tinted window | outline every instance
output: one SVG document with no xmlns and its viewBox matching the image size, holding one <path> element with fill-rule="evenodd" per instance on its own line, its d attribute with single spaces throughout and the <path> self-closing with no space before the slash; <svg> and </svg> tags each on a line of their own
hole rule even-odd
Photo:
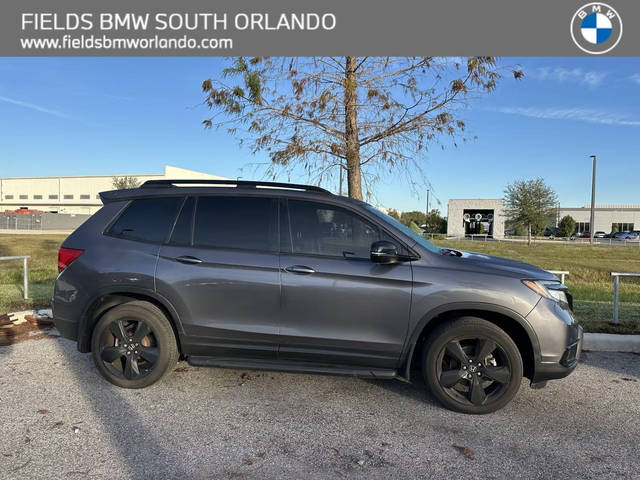
<svg viewBox="0 0 640 480">
<path fill-rule="evenodd" d="M 168 235 L 172 226 L 178 210 L 183 201 L 183 197 L 159 197 L 161 198 L 140 199 L 132 201 L 129 205 L 112 226 L 109 231 L 110 234 L 130 239 L 147 241 L 159 243 L 164 241 Z"/>
<path fill-rule="evenodd" d="M 276 222 L 277 212 L 277 200 L 267 198 L 247 197 L 204 196 L 198 198 L 194 232 L 194 246 L 246 249 L 271 251 L 276 250 L 277 234 Z"/>
<path fill-rule="evenodd" d="M 381 239 L 381 234 L 379 228 L 362 217 L 346 209 L 319 203 L 289 200 L 290 236 L 291 246 L 293 253 L 364 258 L 370 258 L 370 248 L 372 243 Z"/>
<path fill-rule="evenodd" d="M 193 212 L 195 204 L 195 197 L 189 197 L 184 204 L 175 225 L 171 238 L 171 243 L 181 245 L 191 245 L 192 228 Z"/>
</svg>

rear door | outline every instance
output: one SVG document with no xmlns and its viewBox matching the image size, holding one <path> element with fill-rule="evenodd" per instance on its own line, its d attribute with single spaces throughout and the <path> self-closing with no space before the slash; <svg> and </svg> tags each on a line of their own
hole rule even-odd
<svg viewBox="0 0 640 480">
<path fill-rule="evenodd" d="M 169 242 L 160 249 L 156 278 L 157 291 L 168 299 L 178 311 L 184 331 L 183 349 L 186 354 L 212 356 L 219 358 L 258 358 L 272 359 L 276 357 L 280 294 L 278 251 L 278 200 L 266 197 L 213 195 L 188 197 L 177 220 Z"/>
<path fill-rule="evenodd" d="M 383 265 L 372 262 L 369 257 L 371 244 L 378 240 L 390 240 L 401 246 L 399 242 L 357 212 L 331 204 L 289 199 L 287 213 L 283 215 L 281 259 L 282 291 L 282 319 L 280 323 L 281 342 L 278 359 L 317 363 L 389 368 L 396 367 L 401 353 L 408 327 L 412 286 L 412 268 L 410 263 Z"/>
</svg>

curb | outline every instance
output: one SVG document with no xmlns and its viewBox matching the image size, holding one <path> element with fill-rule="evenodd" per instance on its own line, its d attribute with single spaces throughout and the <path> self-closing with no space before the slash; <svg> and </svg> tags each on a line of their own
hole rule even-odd
<svg viewBox="0 0 640 480">
<path fill-rule="evenodd" d="M 640 335 L 605 334 L 603 333 L 584 333 L 582 349 L 586 351 L 617 352 L 623 352 L 640 353 Z"/>
</svg>

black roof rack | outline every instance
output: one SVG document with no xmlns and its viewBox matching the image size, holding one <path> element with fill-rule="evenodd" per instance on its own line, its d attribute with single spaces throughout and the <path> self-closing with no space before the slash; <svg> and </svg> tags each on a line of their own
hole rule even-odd
<svg viewBox="0 0 640 480">
<path fill-rule="evenodd" d="M 143 183 L 139 188 L 164 188 L 177 187 L 178 185 L 205 186 L 226 186 L 240 188 L 264 188 L 287 189 L 316 192 L 327 194 L 332 194 L 328 190 L 315 186 L 298 184 L 275 182 L 252 181 L 236 180 L 231 179 L 227 180 L 184 179 L 186 180 L 177 179 L 173 180 L 169 179 L 161 180 L 149 180 Z"/>
</svg>

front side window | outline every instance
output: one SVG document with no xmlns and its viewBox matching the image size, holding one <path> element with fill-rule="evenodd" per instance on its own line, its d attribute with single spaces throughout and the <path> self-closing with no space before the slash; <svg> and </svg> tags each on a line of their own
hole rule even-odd
<svg viewBox="0 0 640 480">
<path fill-rule="evenodd" d="M 277 200 L 269 198 L 224 196 L 201 196 L 197 200 L 193 242 L 194 246 L 201 247 L 266 251 L 275 251 L 277 246 Z"/>
<path fill-rule="evenodd" d="M 369 258 L 372 243 L 382 239 L 389 239 L 378 227 L 362 217 L 351 211 L 340 207 L 319 203 L 294 200 L 288 200 L 290 228 L 289 232 L 291 249 L 294 254 L 305 254 L 354 258 Z"/>
<path fill-rule="evenodd" d="M 165 242 L 179 209 L 183 201 L 183 197 L 158 197 L 153 198 L 133 200 L 111 227 L 108 233 L 112 235 L 133 240 L 138 240 L 157 243 Z"/>
</svg>

